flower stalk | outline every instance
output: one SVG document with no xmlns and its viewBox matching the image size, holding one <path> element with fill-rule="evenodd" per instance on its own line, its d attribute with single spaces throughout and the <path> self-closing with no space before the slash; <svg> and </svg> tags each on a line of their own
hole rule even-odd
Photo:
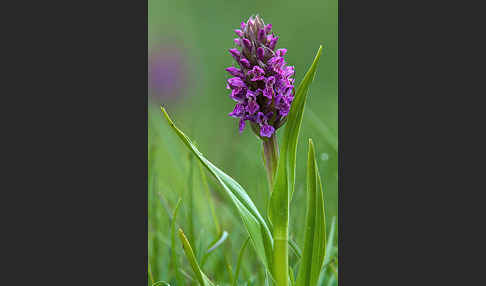
<svg viewBox="0 0 486 286">
<path fill-rule="evenodd" d="M 273 189 L 275 176 L 277 168 L 279 152 L 278 147 L 278 142 L 277 138 L 274 133 L 271 137 L 266 140 L 263 140 L 263 157 L 266 170 L 270 193 Z"/>
<path fill-rule="evenodd" d="M 274 226 L 273 235 L 274 233 L 274 255 L 273 259 L 274 263 L 273 275 L 277 286 L 289 286 L 288 275 L 289 271 L 288 264 L 288 225 L 285 226 Z"/>
</svg>

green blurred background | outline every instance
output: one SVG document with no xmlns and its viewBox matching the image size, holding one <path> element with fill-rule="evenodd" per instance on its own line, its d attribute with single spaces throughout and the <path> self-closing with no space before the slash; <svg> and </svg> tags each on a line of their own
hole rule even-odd
<svg viewBox="0 0 486 286">
<path fill-rule="evenodd" d="M 338 162 L 337 154 L 338 120 L 338 19 L 337 0 L 305 1 L 227 1 L 148 0 L 149 52 L 149 263 L 151 279 L 168 281 L 177 286 L 170 262 L 171 244 L 170 222 L 172 213 L 179 197 L 182 201 L 176 225 L 187 231 L 192 220 L 196 255 L 201 260 L 205 249 L 217 238 L 208 206 L 208 201 L 198 168 L 194 169 L 194 176 L 189 184 L 190 164 L 187 150 L 168 128 L 158 105 L 163 104 L 178 126 L 198 145 L 199 149 L 209 160 L 236 180 L 243 186 L 264 216 L 269 195 L 264 167 L 261 158 L 261 144 L 248 127 L 241 135 L 238 131 L 238 120 L 227 116 L 234 106 L 224 81 L 230 76 L 223 70 L 234 62 L 227 50 L 233 47 L 234 30 L 251 15 L 259 14 L 265 22 L 273 24 L 273 30 L 280 37 L 276 48 L 287 48 L 286 63 L 295 66 L 295 78 L 298 85 L 309 67 L 320 45 L 323 45 L 323 53 L 314 82 L 311 86 L 303 121 L 297 155 L 296 191 L 290 207 L 291 235 L 301 246 L 305 211 L 305 187 L 307 139 L 312 138 L 317 149 L 318 163 L 323 182 L 327 225 L 329 229 L 333 217 L 337 216 Z M 238 216 L 234 214 L 231 205 L 212 177 L 207 178 L 221 227 L 229 233 L 229 239 L 209 256 L 203 268 L 206 274 L 221 285 L 230 280 L 229 268 L 234 270 L 239 250 L 247 235 Z M 261 268 L 251 246 L 246 252 L 239 279 L 242 285 L 263 285 Z M 191 271 L 180 247 L 180 242 L 176 241 L 180 272 L 186 285 L 191 285 Z M 194 200 L 189 204 L 191 192 Z"/>
</svg>

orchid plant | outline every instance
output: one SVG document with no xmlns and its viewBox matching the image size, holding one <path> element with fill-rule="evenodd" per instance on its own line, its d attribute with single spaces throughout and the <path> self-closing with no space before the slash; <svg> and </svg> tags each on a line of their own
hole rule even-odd
<svg viewBox="0 0 486 286">
<path fill-rule="evenodd" d="M 294 67 L 287 65 L 285 61 L 286 49 L 277 49 L 278 36 L 274 33 L 271 24 L 265 24 L 260 16 L 252 16 L 235 31 L 237 36 L 234 40 L 235 48 L 228 50 L 234 60 L 234 65 L 225 69 L 232 77 L 227 80 L 227 87 L 230 91 L 230 98 L 235 101 L 234 110 L 228 115 L 238 119 L 238 128 L 241 133 L 247 124 L 261 142 L 263 151 L 263 163 L 266 167 L 270 196 L 266 220 L 261 214 L 243 187 L 231 177 L 213 164 L 200 152 L 196 146 L 173 122 L 164 107 L 160 108 L 171 128 L 189 150 L 218 182 L 235 207 L 249 235 L 241 250 L 250 242 L 268 275 L 266 283 L 281 286 L 293 285 L 302 286 L 314 286 L 318 283 L 326 255 L 326 233 L 322 185 L 315 157 L 315 148 L 311 138 L 308 142 L 307 175 L 307 197 L 303 244 L 296 278 L 289 266 L 289 232 L 289 207 L 295 184 L 296 152 L 301 124 L 310 85 L 314 78 L 322 50 L 320 45 L 313 63 L 296 89 L 294 85 Z M 190 241 L 180 228 L 178 234 L 183 246 L 184 251 L 193 271 L 199 285 L 217 285 L 203 271 L 194 254 Z M 278 129 L 283 129 L 279 145 L 277 135 Z M 234 282 L 235 286 L 239 268 L 238 264 Z M 172 231 L 175 235 L 174 224 Z"/>
</svg>

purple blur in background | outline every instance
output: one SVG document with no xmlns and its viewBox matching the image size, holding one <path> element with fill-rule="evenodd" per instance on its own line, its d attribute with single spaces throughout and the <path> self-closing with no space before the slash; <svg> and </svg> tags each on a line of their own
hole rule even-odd
<svg viewBox="0 0 486 286">
<path fill-rule="evenodd" d="M 184 95 L 184 87 L 187 81 L 188 72 L 186 59 L 183 56 L 182 48 L 172 44 L 160 44 L 153 47 L 149 52 L 148 72 L 149 84 L 149 93 L 152 99 L 159 103 L 161 103 L 167 100 L 175 100 Z"/>
</svg>

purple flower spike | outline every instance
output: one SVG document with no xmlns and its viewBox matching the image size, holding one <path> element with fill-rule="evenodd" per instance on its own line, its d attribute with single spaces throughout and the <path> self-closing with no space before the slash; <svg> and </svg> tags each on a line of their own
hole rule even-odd
<svg viewBox="0 0 486 286">
<path fill-rule="evenodd" d="M 243 131 L 248 119 L 251 124 L 252 129 L 261 139 L 272 138 L 278 128 L 284 124 L 294 98 L 294 67 L 286 65 L 284 57 L 287 52 L 286 48 L 276 49 L 278 38 L 272 31 L 272 25 L 264 23 L 259 16 L 252 16 L 246 22 L 242 22 L 239 29 L 234 30 L 239 38 L 234 39 L 237 48 L 229 50 L 239 67 L 229 67 L 225 70 L 234 77 L 227 80 L 227 88 L 231 90 L 230 97 L 236 101 L 236 106 L 229 116 L 239 119 L 239 132 Z"/>
</svg>

